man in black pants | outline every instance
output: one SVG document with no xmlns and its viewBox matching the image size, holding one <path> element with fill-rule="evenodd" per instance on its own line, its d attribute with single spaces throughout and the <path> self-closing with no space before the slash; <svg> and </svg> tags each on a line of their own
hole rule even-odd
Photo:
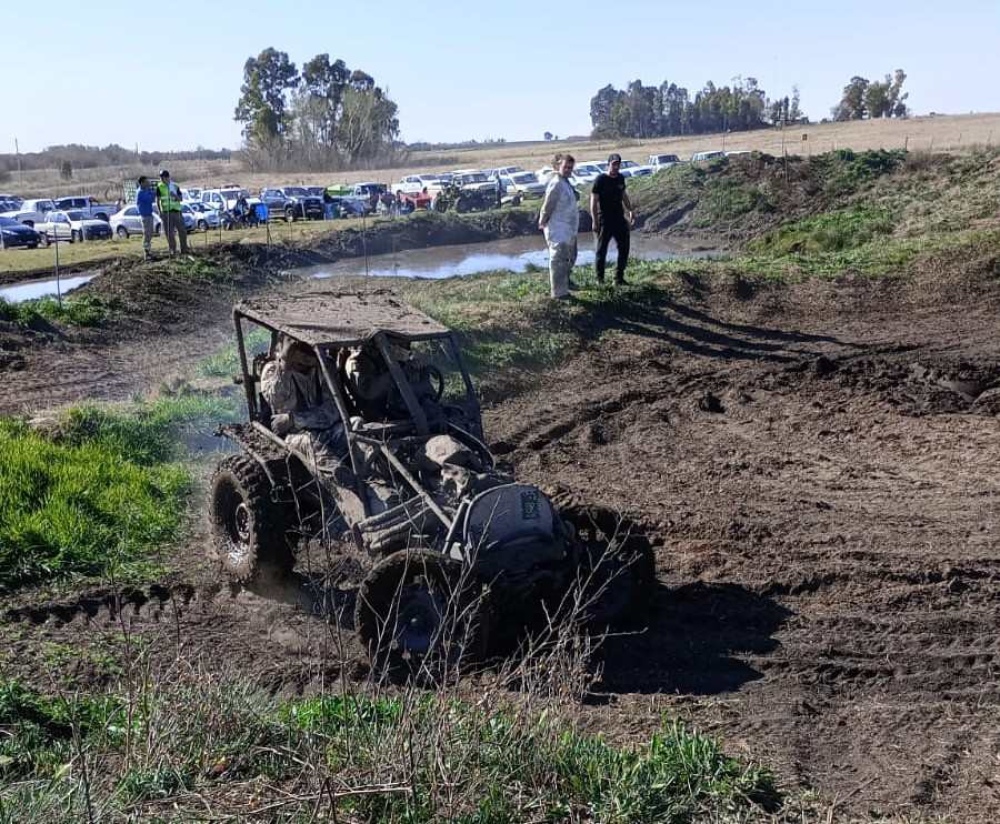
<svg viewBox="0 0 1000 824">
<path fill-rule="evenodd" d="M 634 225 L 635 214 L 626 190 L 625 178 L 620 174 L 621 156 L 614 152 L 608 159 L 608 173 L 599 175 L 594 183 L 590 201 L 590 208 L 597 244 L 595 265 L 597 281 L 603 284 L 608 247 L 611 239 L 615 240 L 618 252 L 615 283 L 623 284 L 630 246 L 630 227 Z"/>
</svg>

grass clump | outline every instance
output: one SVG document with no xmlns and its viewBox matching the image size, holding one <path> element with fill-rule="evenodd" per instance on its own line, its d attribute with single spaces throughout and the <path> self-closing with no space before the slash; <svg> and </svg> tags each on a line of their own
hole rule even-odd
<svg viewBox="0 0 1000 824">
<path fill-rule="evenodd" d="M 149 570 L 149 554 L 160 545 L 176 539 L 190 482 L 189 472 L 175 460 L 179 457 L 178 435 L 186 428 L 231 416 L 231 402 L 224 399 L 182 396 L 121 408 L 94 405 L 75 408 L 35 429 L 22 420 L 0 420 L 0 449 L 6 458 L 0 466 L 0 593 L 31 584 L 73 576 L 100 576 L 112 573 L 124 579 Z"/>
<path fill-rule="evenodd" d="M 766 769 L 725 756 L 717 743 L 668 720 L 648 741 L 620 746 L 579 730 L 572 717 L 555 706 L 541 712 L 529 702 L 500 698 L 474 705 L 438 694 L 407 690 L 394 696 L 328 695 L 288 702 L 245 684 L 195 677 L 145 686 L 140 694 L 51 700 L 14 685 L 16 698 L 5 715 L 0 690 L 0 729 L 37 730 L 16 757 L 0 767 L 0 821 L 29 822 L 87 818 L 87 807 L 102 820 L 130 814 L 134 820 L 157 820 L 157 815 L 215 820 L 269 810 L 277 816 L 267 820 L 298 820 L 321 813 L 322 820 L 473 824 L 521 821 L 600 821 L 604 824 L 673 823 L 748 817 L 778 803 L 773 777 Z M 89 762 L 88 794 L 81 792 L 81 772 L 59 768 L 72 756 L 70 744 Z"/>
<path fill-rule="evenodd" d="M 750 244 L 748 249 L 753 253 L 763 253 L 779 256 L 792 253 L 809 254 L 844 251 L 865 245 L 879 237 L 891 234 L 896 223 L 889 210 L 860 206 L 852 208 L 830 212 L 782 226 Z"/>
<path fill-rule="evenodd" d="M 83 296 L 66 298 L 61 302 L 50 296 L 34 300 L 12 303 L 0 298 L 0 320 L 16 323 L 23 326 L 28 326 L 41 320 L 82 327 L 90 327 L 99 326 L 107 320 L 114 308 L 111 302 L 96 296 L 82 295 Z"/>
<path fill-rule="evenodd" d="M 197 368 L 199 374 L 206 377 L 232 377 L 240 372 L 240 364 L 238 350 L 236 344 L 232 343 L 214 353 L 200 362 Z M 269 331 L 261 327 L 252 327 L 245 335 L 248 360 L 252 361 L 254 356 L 268 351 L 271 335 Z"/>
</svg>

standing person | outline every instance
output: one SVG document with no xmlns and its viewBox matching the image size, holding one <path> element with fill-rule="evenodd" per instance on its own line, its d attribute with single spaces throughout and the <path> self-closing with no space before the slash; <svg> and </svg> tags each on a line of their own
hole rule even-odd
<svg viewBox="0 0 1000 824">
<path fill-rule="evenodd" d="M 569 291 L 573 286 L 570 281 L 570 274 L 577 258 L 577 237 L 579 226 L 578 194 L 569 181 L 575 165 L 575 160 L 570 154 L 556 156 L 554 163 L 556 172 L 548 182 L 539 217 L 539 228 L 544 232 L 550 255 L 550 278 L 551 298 L 564 299 L 569 297 Z"/>
<path fill-rule="evenodd" d="M 183 214 L 181 206 L 181 192 L 177 184 L 170 180 L 170 173 L 163 169 L 160 173 L 160 182 L 156 188 L 156 199 L 171 256 L 176 253 L 176 244 L 175 233 L 179 237 L 181 254 L 188 254 L 187 234 L 183 219 Z"/>
<path fill-rule="evenodd" d="M 630 248 L 630 228 L 634 226 L 635 218 L 634 210 L 627 193 L 625 178 L 620 174 L 621 156 L 614 152 L 608 159 L 608 172 L 598 176 L 594 183 L 590 201 L 590 209 L 597 242 L 595 266 L 597 282 L 603 283 L 605 272 L 608 247 L 611 239 L 615 240 L 618 252 L 615 284 L 625 284 L 624 275 Z"/>
<path fill-rule="evenodd" d="M 143 228 L 143 241 L 144 259 L 148 261 L 151 257 L 151 245 L 154 232 L 154 203 L 156 194 L 147 176 L 140 176 L 138 180 L 138 187 L 136 195 L 136 204 Z"/>
</svg>

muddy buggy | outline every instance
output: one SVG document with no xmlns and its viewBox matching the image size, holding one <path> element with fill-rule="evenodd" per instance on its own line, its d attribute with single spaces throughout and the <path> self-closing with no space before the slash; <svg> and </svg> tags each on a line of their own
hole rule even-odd
<svg viewBox="0 0 1000 824">
<path fill-rule="evenodd" d="M 572 608 L 593 626 L 610 627 L 640 607 L 654 579 L 651 545 L 637 529 L 625 530 L 615 512 L 576 505 L 562 492 L 562 510 L 537 486 L 518 482 L 499 468 L 484 440 L 481 410 L 454 333 L 385 291 L 362 293 L 325 293 L 249 300 L 234 308 L 235 333 L 249 420 L 219 428 L 240 450 L 222 461 L 211 482 L 210 511 L 214 550 L 226 574 L 244 583 L 292 573 L 297 547 L 315 539 L 360 562 L 364 575 L 356 596 L 355 627 L 373 662 L 395 663 L 420 661 L 450 645 L 482 652 L 485 644 L 530 621 Z M 334 461 L 321 460 L 298 439 L 280 436 L 262 387 L 262 374 L 290 344 L 308 352 L 317 386 L 332 407 L 340 452 Z M 362 354 L 368 359 L 368 388 L 374 373 L 388 389 L 373 401 L 350 361 Z M 454 644 L 458 623 L 462 626 L 462 644 Z"/>
</svg>

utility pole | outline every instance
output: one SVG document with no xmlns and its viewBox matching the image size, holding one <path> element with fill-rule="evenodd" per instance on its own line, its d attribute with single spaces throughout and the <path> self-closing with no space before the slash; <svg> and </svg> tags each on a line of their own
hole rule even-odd
<svg viewBox="0 0 1000 824">
<path fill-rule="evenodd" d="M 19 151 L 18 139 L 15 136 L 14 140 L 15 146 L 15 152 L 18 172 L 19 186 L 23 187 L 23 176 Z"/>
</svg>

